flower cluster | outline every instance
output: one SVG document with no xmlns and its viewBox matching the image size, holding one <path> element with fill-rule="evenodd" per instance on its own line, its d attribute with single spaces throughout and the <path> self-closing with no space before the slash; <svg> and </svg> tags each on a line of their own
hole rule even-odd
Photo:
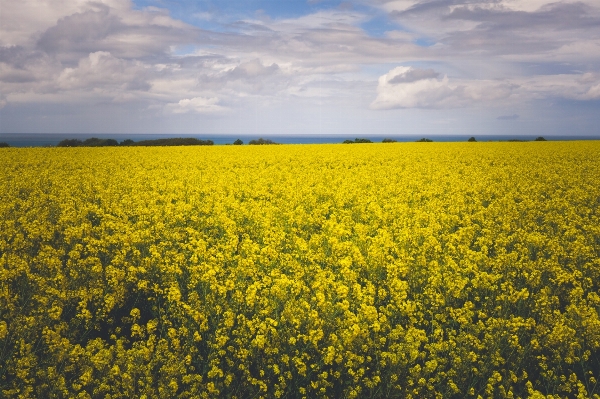
<svg viewBox="0 0 600 399">
<path fill-rule="evenodd" d="M 1 397 L 156 398 L 303 398 L 599 397 L 600 343 L 600 142 L 528 143 L 411 143 L 359 145 L 83 148 L 3 149 L 0 173 L 0 393 Z"/>
</svg>

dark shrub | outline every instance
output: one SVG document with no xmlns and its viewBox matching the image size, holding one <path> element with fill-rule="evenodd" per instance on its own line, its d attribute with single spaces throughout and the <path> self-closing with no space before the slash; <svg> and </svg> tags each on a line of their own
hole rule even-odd
<svg viewBox="0 0 600 399">
<path fill-rule="evenodd" d="M 77 147 L 82 145 L 83 144 L 81 140 L 75 139 L 66 139 L 64 140 L 63 140 L 56 145 L 59 147 Z"/>
<path fill-rule="evenodd" d="M 266 139 L 260 138 L 257 140 L 250 140 L 248 144 L 251 145 L 267 145 L 278 144 L 269 139 Z"/>
<path fill-rule="evenodd" d="M 94 137 L 93 137 L 83 141 L 82 146 L 92 147 L 103 146 L 103 145 L 106 140 L 101 139 Z"/>
<path fill-rule="evenodd" d="M 359 143 L 372 143 L 372 141 L 368 139 L 364 138 L 356 138 L 354 141 L 350 140 L 346 140 L 343 142 L 344 144 Z"/>
<path fill-rule="evenodd" d="M 243 141 L 240 139 L 238 139 L 234 141 L 233 144 L 234 145 L 243 145 Z"/>
<path fill-rule="evenodd" d="M 468 142 L 476 142 L 477 140 L 476 141 L 475 137 L 470 137 L 468 140 Z"/>
<path fill-rule="evenodd" d="M 394 143 L 398 141 L 390 138 L 384 138 L 382 141 L 382 143 Z"/>
<path fill-rule="evenodd" d="M 166 139 L 143 140 L 136 143 L 133 145 L 140 146 L 185 146 L 196 145 L 205 146 L 212 145 L 215 143 L 211 140 L 201 140 L 194 138 L 168 138 Z"/>
</svg>

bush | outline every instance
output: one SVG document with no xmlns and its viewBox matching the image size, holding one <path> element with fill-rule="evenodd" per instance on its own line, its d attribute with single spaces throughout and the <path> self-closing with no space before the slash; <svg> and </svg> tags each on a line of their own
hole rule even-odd
<svg viewBox="0 0 600 399">
<path fill-rule="evenodd" d="M 0 142 L 0 148 L 6 148 L 11 146 L 8 143 L 4 142 Z"/>
<path fill-rule="evenodd" d="M 398 141 L 390 138 L 384 138 L 382 141 L 382 143 L 394 143 Z"/>
<path fill-rule="evenodd" d="M 63 140 L 57 144 L 57 147 L 78 147 L 82 145 L 84 143 L 80 140 L 76 139 L 66 139 L 64 140 Z"/>
<path fill-rule="evenodd" d="M 104 146 L 106 141 L 107 140 L 96 138 L 97 137 L 94 137 L 84 140 L 81 146 L 92 147 Z"/>
<path fill-rule="evenodd" d="M 101 139 L 93 137 L 83 141 L 76 139 L 66 139 L 61 141 L 57 146 L 60 147 L 77 147 L 81 146 L 86 147 L 123 146 L 178 146 L 201 145 L 214 145 L 213 140 L 201 140 L 194 138 L 172 138 L 149 140 L 143 140 L 139 142 L 136 142 L 130 139 L 126 139 L 119 144 L 115 139 Z"/>
<path fill-rule="evenodd" d="M 251 140 L 249 141 L 249 145 L 271 145 L 278 144 L 278 143 L 271 141 L 273 140 L 260 138 L 257 140 Z"/>
<path fill-rule="evenodd" d="M 468 142 L 476 142 L 477 140 L 476 141 L 475 137 L 470 137 L 468 140 Z"/>
<path fill-rule="evenodd" d="M 416 141 L 417 142 L 433 142 L 433 140 L 426 138 L 422 138 Z"/>
<path fill-rule="evenodd" d="M 119 144 L 116 140 L 112 139 L 101 139 L 93 137 L 92 138 L 86 139 L 80 146 L 93 147 L 114 146 L 118 146 Z"/>
<path fill-rule="evenodd" d="M 201 140 L 194 138 L 168 138 L 166 139 L 144 140 L 138 142 L 132 145 L 141 146 L 187 146 L 196 145 L 203 146 L 214 145 L 214 142 L 211 140 Z"/>
<path fill-rule="evenodd" d="M 362 143 L 372 143 L 372 141 L 368 139 L 364 138 L 356 138 L 354 141 L 350 140 L 346 140 L 342 143 L 345 144 Z"/>
<path fill-rule="evenodd" d="M 243 141 L 240 139 L 238 139 L 234 141 L 233 144 L 234 145 L 243 145 Z"/>
<path fill-rule="evenodd" d="M 533 141 L 547 141 L 544 137 L 540 136 L 538 137 Z"/>
</svg>

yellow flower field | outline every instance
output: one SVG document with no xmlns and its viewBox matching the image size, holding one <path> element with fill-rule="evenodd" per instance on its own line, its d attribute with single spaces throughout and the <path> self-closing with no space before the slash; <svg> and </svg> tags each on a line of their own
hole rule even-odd
<svg viewBox="0 0 600 399">
<path fill-rule="evenodd" d="M 199 397 L 274 398 L 485 398 L 600 397 L 600 142 L 533 142 L 525 143 L 423 143 L 259 146 L 0 149 L 0 396 L 7 398 L 194 398 Z"/>
</svg>

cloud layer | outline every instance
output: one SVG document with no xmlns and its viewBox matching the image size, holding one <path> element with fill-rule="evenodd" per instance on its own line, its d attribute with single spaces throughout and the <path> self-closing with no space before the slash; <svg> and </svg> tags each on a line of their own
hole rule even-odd
<svg viewBox="0 0 600 399">
<path fill-rule="evenodd" d="M 0 132 L 35 131 L 135 131 L 206 133 L 260 132 L 301 133 L 376 133 L 404 120 L 413 130 L 425 126 L 438 132 L 452 120 L 456 129 L 465 129 L 473 109 L 487 117 L 491 134 L 501 128 L 496 121 L 510 119 L 522 124 L 551 115 L 564 120 L 577 106 L 582 135 L 598 121 L 600 92 L 600 7 L 593 1 L 497 0 L 458 2 L 451 0 L 396 0 L 321 2 L 291 1 L 277 8 L 252 8 L 253 2 L 242 3 L 236 12 L 195 2 L 179 2 L 179 8 L 148 0 L 141 5 L 129 0 L 72 1 L 44 0 L 8 0 L 2 4 L 0 32 Z M 423 110 L 408 116 L 407 110 Z"/>
<path fill-rule="evenodd" d="M 430 69 L 426 70 L 400 66 L 395 68 L 388 73 L 380 77 L 377 90 L 378 96 L 370 107 L 374 109 L 414 108 L 460 108 L 476 104 L 506 102 L 518 87 L 509 83 L 479 80 L 451 82 L 447 76 L 438 80 L 439 73 Z"/>
</svg>

